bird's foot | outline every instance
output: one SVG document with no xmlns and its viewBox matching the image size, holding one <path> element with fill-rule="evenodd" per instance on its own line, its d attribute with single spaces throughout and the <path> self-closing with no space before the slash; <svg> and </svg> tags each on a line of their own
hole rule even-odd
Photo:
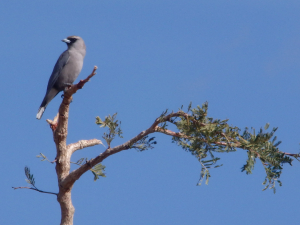
<svg viewBox="0 0 300 225">
<path fill-rule="evenodd" d="M 64 83 L 65 89 L 66 92 L 72 85 L 72 83 Z"/>
<path fill-rule="evenodd" d="M 63 95 L 62 93 L 61 98 L 64 98 L 64 94 Z M 73 100 L 72 99 L 70 103 L 72 103 Z M 66 91 L 66 90 L 65 89 L 65 91 Z"/>
</svg>

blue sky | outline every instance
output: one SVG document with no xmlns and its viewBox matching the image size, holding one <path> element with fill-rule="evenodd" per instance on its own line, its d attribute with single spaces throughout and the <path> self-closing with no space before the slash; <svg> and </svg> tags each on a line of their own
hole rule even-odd
<svg viewBox="0 0 300 225">
<path fill-rule="evenodd" d="M 300 1 L 294 1 L 148 1 L 66 1 L 2 1 L 0 5 L 1 55 L 1 122 L 2 166 L 0 194 L 2 200 L 0 215 L 2 224 L 60 224 L 60 209 L 55 197 L 29 190 L 12 190 L 11 186 L 26 186 L 24 167 L 29 166 L 36 180 L 37 187 L 46 191 L 58 191 L 54 165 L 35 158 L 41 152 L 51 159 L 55 159 L 55 147 L 51 132 L 44 119 L 55 117 L 61 100 L 59 95 L 50 103 L 40 121 L 34 118 L 44 96 L 48 80 L 58 56 L 67 48 L 60 40 L 71 35 L 79 35 L 86 41 L 87 53 L 79 79 L 85 78 L 92 70 L 95 64 L 99 67 L 97 75 L 80 91 L 76 93 L 70 110 L 68 144 L 83 139 L 101 138 L 104 131 L 95 125 L 95 116 L 101 117 L 118 112 L 118 119 L 122 121 L 123 139 L 115 139 L 113 146 L 123 143 L 151 125 L 164 109 L 176 110 L 182 105 L 187 106 L 191 101 L 195 107 L 208 100 L 210 117 L 229 119 L 229 123 L 241 128 L 248 127 L 261 128 L 269 121 L 271 127 L 279 127 L 277 134 L 282 151 L 298 153 L 300 138 L 299 100 L 300 92 Z M 240 172 L 246 160 L 246 152 L 242 150 L 233 153 L 220 155 L 223 167 L 212 170 L 209 185 L 196 186 L 201 169 L 198 160 L 171 142 L 171 138 L 157 133 L 156 138 L 158 142 L 154 149 L 140 153 L 134 150 L 125 151 L 112 156 L 104 161 L 107 177 L 94 182 L 92 174 L 87 172 L 75 185 L 72 194 L 75 211 L 74 224 L 177 224 L 257 224 L 296 224 L 299 220 L 299 163 L 295 162 L 292 167 L 285 164 L 282 177 L 283 184 L 274 196 L 272 191 L 263 191 L 264 170 L 258 162 L 252 176 Z M 82 157 L 92 158 L 105 150 L 104 146 L 96 146 L 75 153 L 71 159 L 75 161 Z"/>
</svg>

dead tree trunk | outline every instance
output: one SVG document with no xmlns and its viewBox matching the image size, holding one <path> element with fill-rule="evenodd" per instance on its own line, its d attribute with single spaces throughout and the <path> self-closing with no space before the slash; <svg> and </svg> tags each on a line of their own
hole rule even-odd
<svg viewBox="0 0 300 225">
<path fill-rule="evenodd" d="M 64 182 L 70 173 L 70 168 L 71 156 L 76 150 L 96 145 L 101 144 L 101 141 L 96 139 L 88 140 L 82 140 L 76 143 L 68 145 L 66 143 L 68 131 L 68 124 L 69 106 L 72 100 L 72 96 L 77 90 L 82 88 L 85 83 L 93 76 L 97 73 L 95 73 L 97 67 L 95 67 L 91 75 L 86 78 L 85 80 L 81 80 L 78 84 L 72 85 L 69 89 L 65 91 L 63 100 L 60 106 L 58 115 L 54 119 L 53 121 L 47 120 L 53 132 L 54 140 L 56 147 L 57 154 L 55 159 L 56 165 L 56 171 L 58 180 L 59 192 L 57 196 L 57 201 L 59 202 L 61 209 L 61 225 L 73 225 L 73 220 L 75 209 L 72 203 L 71 197 L 71 193 L 72 189 L 74 183 L 70 183 Z"/>
</svg>

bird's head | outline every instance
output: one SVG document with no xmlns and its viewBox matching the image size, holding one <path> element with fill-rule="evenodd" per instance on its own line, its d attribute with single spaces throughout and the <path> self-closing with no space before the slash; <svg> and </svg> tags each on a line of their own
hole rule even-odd
<svg viewBox="0 0 300 225">
<path fill-rule="evenodd" d="M 85 53 L 86 48 L 85 44 L 82 38 L 78 36 L 70 36 L 62 40 L 64 42 L 68 45 L 68 49 L 75 48 L 77 50 L 84 51 Z"/>
</svg>

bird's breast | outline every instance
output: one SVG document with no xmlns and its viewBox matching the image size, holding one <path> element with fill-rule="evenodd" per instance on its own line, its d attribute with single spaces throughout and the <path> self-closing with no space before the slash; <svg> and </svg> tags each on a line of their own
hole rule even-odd
<svg viewBox="0 0 300 225">
<path fill-rule="evenodd" d="M 56 89 L 62 90 L 64 89 L 66 84 L 73 84 L 76 79 L 81 71 L 82 70 L 83 62 L 84 57 L 80 54 L 72 53 L 71 51 L 70 56 L 66 64 L 63 68 L 60 74 L 56 83 L 57 85 Z"/>
</svg>

